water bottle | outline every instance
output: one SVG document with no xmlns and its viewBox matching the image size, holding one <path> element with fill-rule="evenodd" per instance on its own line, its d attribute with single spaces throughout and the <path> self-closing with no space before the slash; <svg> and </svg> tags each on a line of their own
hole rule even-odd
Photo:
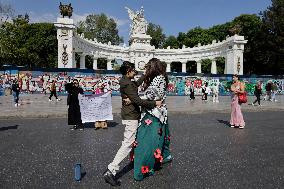
<svg viewBox="0 0 284 189">
<path fill-rule="evenodd" d="M 79 163 L 78 162 L 75 166 L 75 179 L 76 181 L 80 181 L 81 179 L 81 164 Z"/>
</svg>

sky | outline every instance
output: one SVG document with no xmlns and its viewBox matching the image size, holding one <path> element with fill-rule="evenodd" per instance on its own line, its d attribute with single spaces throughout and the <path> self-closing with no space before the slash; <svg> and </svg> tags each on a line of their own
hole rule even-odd
<svg viewBox="0 0 284 189">
<path fill-rule="evenodd" d="M 191 29 L 198 26 L 204 28 L 208 28 L 218 24 L 223 24 L 232 20 L 236 17 L 242 14 L 257 14 L 261 11 L 265 11 L 267 7 L 271 5 L 271 0 L 0 0 L 2 3 L 11 4 L 15 11 L 15 15 L 28 13 L 30 17 L 31 22 L 56 22 L 57 17 L 60 17 L 58 6 L 61 1 L 64 4 L 71 3 L 73 7 L 73 14 L 72 18 L 77 22 L 81 20 L 84 20 L 87 15 L 104 13 L 108 16 L 114 19 L 117 23 L 119 31 L 119 35 L 123 37 L 125 42 L 127 42 L 129 38 L 130 21 L 128 17 L 128 14 L 125 8 L 126 6 L 133 10 L 139 10 L 143 5 L 144 9 L 144 14 L 147 21 L 161 26 L 166 36 L 172 35 L 176 36 L 180 32 L 186 32 Z"/>
</svg>

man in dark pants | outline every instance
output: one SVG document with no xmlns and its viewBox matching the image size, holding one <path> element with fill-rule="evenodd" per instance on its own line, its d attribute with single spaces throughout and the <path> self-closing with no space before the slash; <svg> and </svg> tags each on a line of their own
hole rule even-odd
<svg viewBox="0 0 284 189">
<path fill-rule="evenodd" d="M 57 101 L 58 101 L 62 100 L 58 98 L 56 92 L 56 87 L 55 80 L 53 80 L 50 88 L 51 93 L 49 99 L 49 101 L 52 101 L 52 99 L 51 99 L 53 95 L 54 95 Z"/>
<path fill-rule="evenodd" d="M 17 107 L 21 104 L 18 103 L 19 99 L 20 88 L 19 87 L 18 81 L 16 78 L 13 82 L 12 86 L 12 90 L 15 104 L 15 107 Z"/>
<path fill-rule="evenodd" d="M 124 61 L 120 69 L 123 76 L 120 81 L 120 89 L 122 100 L 122 111 L 121 109 L 122 124 L 125 126 L 124 137 L 122 144 L 116 155 L 114 159 L 108 166 L 107 171 L 103 174 L 105 181 L 113 186 L 121 184 L 115 178 L 116 173 L 119 169 L 119 165 L 130 152 L 132 148 L 132 145 L 135 140 L 136 133 L 141 115 L 140 106 L 145 107 L 148 109 L 152 109 L 156 106 L 161 106 L 162 101 L 156 101 L 142 100 L 138 95 L 138 88 L 142 83 L 144 79 L 144 76 L 141 76 L 137 82 L 131 81 L 137 73 L 135 69 L 135 65 L 127 61 Z M 130 104 L 125 103 L 124 99 L 127 99 L 128 97 L 131 102 Z"/>
</svg>

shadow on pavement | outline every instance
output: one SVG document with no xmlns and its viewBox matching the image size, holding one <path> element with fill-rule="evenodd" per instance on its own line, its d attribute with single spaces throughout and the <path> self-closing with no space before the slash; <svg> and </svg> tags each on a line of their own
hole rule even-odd
<svg viewBox="0 0 284 189">
<path fill-rule="evenodd" d="M 17 129 L 18 127 L 18 125 L 13 125 L 15 126 L 2 127 L 1 126 L 0 131 L 3 131 L 11 129 Z"/>
<path fill-rule="evenodd" d="M 218 122 L 226 125 L 230 127 L 230 125 L 229 121 L 219 120 L 217 120 Z"/>
<path fill-rule="evenodd" d="M 126 174 L 134 168 L 134 164 L 135 163 L 131 162 L 129 163 L 121 170 L 117 173 L 115 177 L 117 178 L 115 179 L 118 179 L 122 177 L 122 176 Z"/>
</svg>

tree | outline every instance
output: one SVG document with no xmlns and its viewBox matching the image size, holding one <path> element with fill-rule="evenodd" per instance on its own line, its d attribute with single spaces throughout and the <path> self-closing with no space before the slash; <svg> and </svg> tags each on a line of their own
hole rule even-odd
<svg viewBox="0 0 284 189">
<path fill-rule="evenodd" d="M 169 46 L 174 49 L 180 48 L 179 47 L 179 43 L 176 37 L 174 36 L 171 36 L 167 37 L 164 44 L 164 48 L 167 48 Z"/>
<path fill-rule="evenodd" d="M 95 15 L 97 14 L 93 14 L 87 16 L 85 21 L 83 21 L 79 22 L 79 24 L 77 32 L 80 33 L 84 33 L 85 38 L 92 39 L 96 38 L 98 42 L 107 43 L 110 41 L 112 44 L 117 45 L 123 42 L 123 38 L 118 35 L 118 31 L 116 22 L 111 18 L 108 18 L 105 14 Z"/>
<path fill-rule="evenodd" d="M 161 26 L 153 24 L 154 23 L 149 23 L 147 30 L 147 34 L 151 36 L 152 38 L 150 42 L 151 45 L 155 46 L 155 48 L 159 48 L 163 47 L 163 45 L 165 41 L 165 34 L 163 34 L 163 28 L 162 30 Z"/>
<path fill-rule="evenodd" d="M 267 62 L 265 62 L 265 70 L 271 70 L 272 75 L 273 74 L 283 74 L 284 70 L 284 0 L 272 0 L 272 5 L 268 7 L 265 11 L 261 13 L 262 19 L 263 24 L 261 30 L 262 28 L 263 39 L 265 39 L 264 43 L 262 45 L 263 48 L 265 48 L 265 53 Z"/>
<path fill-rule="evenodd" d="M 44 67 L 51 68 L 57 66 L 57 41 L 56 36 L 57 32 L 55 26 L 51 23 L 35 23 L 29 24 L 27 15 L 23 16 L 18 16 L 17 18 L 13 19 L 13 23 L 5 22 L 0 29 L 1 63 L 6 63 L 15 65 L 19 65 L 33 67 Z"/>
</svg>

